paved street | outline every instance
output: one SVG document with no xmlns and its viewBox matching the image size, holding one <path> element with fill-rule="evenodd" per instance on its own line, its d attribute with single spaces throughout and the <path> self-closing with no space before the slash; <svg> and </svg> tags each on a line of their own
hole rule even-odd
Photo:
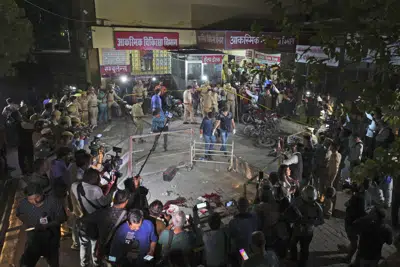
<svg viewBox="0 0 400 267">
<path fill-rule="evenodd" d="M 169 135 L 169 152 L 164 152 L 160 143 L 153 157 L 149 162 L 143 173 L 144 185 L 150 189 L 149 202 L 158 199 L 164 202 L 180 197 L 185 199 L 185 212 L 195 204 L 198 197 L 207 194 L 215 193 L 221 196 L 223 201 L 238 198 L 243 192 L 243 184 L 247 180 L 237 173 L 225 171 L 228 165 L 222 164 L 199 162 L 194 166 L 193 170 L 189 171 L 185 168 L 181 168 L 175 178 L 170 182 L 163 182 L 161 173 L 151 174 L 151 170 L 159 170 L 172 165 L 178 165 L 185 162 L 190 157 L 188 140 L 182 135 Z M 346 242 L 343 218 L 332 218 L 322 226 L 316 229 L 311 248 L 309 266 L 347 266 L 339 263 L 343 255 L 337 252 L 337 245 Z M 277 161 L 267 166 L 274 158 L 267 157 L 269 150 L 257 148 L 246 138 L 238 134 L 234 138 L 234 153 L 239 157 L 243 158 L 250 164 L 262 169 L 266 168 L 267 172 L 277 170 Z M 104 135 L 102 140 L 111 146 L 123 147 L 123 154 L 129 150 L 128 136 L 133 134 L 134 128 L 132 123 L 122 120 L 118 120 L 107 126 L 101 126 L 96 130 Z M 78 252 L 73 251 L 69 248 L 71 240 L 62 240 L 61 267 L 79 266 Z M 133 158 L 135 162 L 139 161 L 135 169 L 139 168 L 143 157 L 151 147 L 154 137 L 146 138 L 147 143 L 136 145 L 133 151 L 137 151 Z M 195 137 L 198 142 L 198 125 L 183 125 L 181 120 L 171 122 L 170 130 L 186 129 L 192 127 L 195 131 Z M 338 214 L 344 214 L 344 203 L 349 197 L 344 193 L 339 193 L 337 204 Z M 20 241 L 17 248 L 16 259 L 19 259 L 23 249 L 24 231 L 20 231 L 19 236 Z M 249 199 L 254 198 L 255 188 L 251 184 L 247 190 Z M 384 257 L 394 252 L 394 247 L 384 246 Z M 38 267 L 46 266 L 42 260 Z M 149 123 L 144 132 L 149 133 Z M 226 161 L 226 158 L 220 157 L 221 161 Z M 150 123 L 150 117 L 145 120 Z"/>
</svg>

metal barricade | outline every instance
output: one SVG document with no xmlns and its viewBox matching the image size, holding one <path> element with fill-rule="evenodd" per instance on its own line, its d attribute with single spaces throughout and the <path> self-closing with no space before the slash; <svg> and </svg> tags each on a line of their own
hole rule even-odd
<svg viewBox="0 0 400 267">
<path fill-rule="evenodd" d="M 142 176 L 150 175 L 161 172 L 167 169 L 168 166 L 174 165 L 180 168 L 184 167 L 191 168 L 193 163 L 190 157 L 191 153 L 191 148 L 194 131 L 190 128 L 188 129 L 162 132 L 158 142 L 159 143 L 158 147 L 161 147 L 164 140 L 164 136 L 168 136 L 168 152 L 154 152 L 147 163 L 148 168 L 146 168 Z M 138 169 L 143 164 L 147 154 L 149 153 L 152 148 L 155 138 L 161 134 L 159 133 L 151 133 L 142 135 L 130 136 L 129 141 L 128 164 L 128 175 L 133 176 Z"/>
<path fill-rule="evenodd" d="M 211 156 L 224 156 L 224 153 L 228 153 L 229 161 L 208 160 L 204 158 L 204 160 L 202 157 L 205 153 L 205 145 L 220 145 L 222 144 L 212 143 L 199 142 L 195 140 L 194 140 L 191 147 L 191 165 L 193 166 L 194 162 L 212 163 L 223 164 L 228 164 L 228 171 L 231 171 L 233 169 L 234 151 L 234 141 L 230 144 L 224 144 L 227 149 L 226 151 L 216 150 L 207 150 L 210 152 Z"/>
</svg>

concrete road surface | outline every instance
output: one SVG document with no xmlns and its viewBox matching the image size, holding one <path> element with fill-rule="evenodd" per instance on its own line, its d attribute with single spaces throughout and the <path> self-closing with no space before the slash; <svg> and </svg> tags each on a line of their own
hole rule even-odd
<svg viewBox="0 0 400 267">
<path fill-rule="evenodd" d="M 243 194 L 243 184 L 247 180 L 237 173 L 226 171 L 228 164 L 198 162 L 190 172 L 185 168 L 180 169 L 175 178 L 170 182 L 163 182 L 161 173 L 150 174 L 152 169 L 158 171 L 171 165 L 182 163 L 190 158 L 190 146 L 187 137 L 170 135 L 169 140 L 169 151 L 163 153 L 162 144 L 159 145 L 155 153 L 154 158 L 150 158 L 148 165 L 143 173 L 143 183 L 150 191 L 148 198 L 149 202 L 158 199 L 164 202 L 181 197 L 186 198 L 186 212 L 197 203 L 197 198 L 205 194 L 215 193 L 221 196 L 223 200 L 227 201 L 234 198 L 236 199 Z M 337 251 L 337 245 L 347 242 L 343 221 L 344 209 L 344 203 L 348 198 L 347 194 L 339 192 L 337 202 L 338 218 L 332 218 L 316 229 L 311 247 L 309 266 L 348 266 L 340 263 L 344 255 Z M 268 156 L 269 150 L 255 147 L 252 141 L 245 137 L 238 134 L 230 139 L 234 141 L 234 154 L 244 159 L 250 164 L 268 172 L 277 170 L 278 164 L 274 159 Z M 131 122 L 124 120 L 115 120 L 110 125 L 99 126 L 96 132 L 103 134 L 103 141 L 112 146 L 123 147 L 123 153 L 129 151 L 129 136 L 134 134 L 134 127 Z M 70 249 L 71 240 L 63 240 L 60 259 L 62 267 L 79 266 L 79 253 Z M 133 155 L 135 171 L 141 166 L 141 161 L 152 146 L 153 138 L 146 138 L 146 144 L 135 144 L 134 149 L 138 151 Z M 181 119 L 171 122 L 170 130 L 193 128 L 195 134 L 194 139 L 200 143 L 198 125 L 183 125 Z M 18 260 L 23 250 L 24 239 L 24 231 L 20 231 L 16 255 L 15 259 Z M 387 256 L 395 251 L 394 247 L 385 245 L 383 255 Z M 248 199 L 254 198 L 255 186 L 248 185 Z M 146 118 L 145 133 L 149 133 L 151 118 Z M 219 160 L 227 162 L 227 158 L 221 157 L 214 157 Z M 43 260 L 37 266 L 42 267 L 46 266 Z"/>
</svg>

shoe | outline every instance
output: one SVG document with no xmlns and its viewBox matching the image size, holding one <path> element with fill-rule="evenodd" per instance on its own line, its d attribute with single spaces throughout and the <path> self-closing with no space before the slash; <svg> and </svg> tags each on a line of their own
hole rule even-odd
<svg viewBox="0 0 400 267">
<path fill-rule="evenodd" d="M 208 157 L 208 160 L 213 161 L 214 160 L 210 154 Z"/>
<path fill-rule="evenodd" d="M 195 124 L 195 125 L 199 123 L 195 122 L 191 122 L 191 124 Z"/>
<path fill-rule="evenodd" d="M 78 244 L 72 244 L 71 247 L 72 250 L 76 251 L 80 250 L 80 248 Z"/>
<path fill-rule="evenodd" d="M 141 140 L 140 138 L 139 143 L 145 143 L 146 141 L 142 139 Z"/>
<path fill-rule="evenodd" d="M 227 156 L 229 154 L 226 152 L 224 152 L 224 155 Z"/>
<path fill-rule="evenodd" d="M 325 214 L 324 217 L 324 219 L 329 220 L 331 217 L 331 215 Z"/>
<path fill-rule="evenodd" d="M 164 152 L 167 152 L 168 151 L 167 147 L 164 147 Z"/>
<path fill-rule="evenodd" d="M 183 122 L 183 124 L 189 124 L 189 122 Z"/>
</svg>

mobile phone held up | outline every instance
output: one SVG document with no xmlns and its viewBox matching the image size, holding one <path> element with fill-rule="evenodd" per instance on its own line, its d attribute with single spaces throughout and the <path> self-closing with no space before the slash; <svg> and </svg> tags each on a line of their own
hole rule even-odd
<svg viewBox="0 0 400 267">
<path fill-rule="evenodd" d="M 226 203 L 226 207 L 231 207 L 233 205 L 233 201 L 230 201 Z"/>
<path fill-rule="evenodd" d="M 244 249 L 240 249 L 239 251 L 241 255 L 243 260 L 245 261 L 249 259 L 249 258 L 245 250 Z"/>
<path fill-rule="evenodd" d="M 144 258 L 144 260 L 149 261 L 153 260 L 154 257 L 150 255 L 146 255 Z"/>
<path fill-rule="evenodd" d="M 207 203 L 205 202 L 197 204 L 197 209 L 202 209 L 207 207 Z"/>
</svg>

